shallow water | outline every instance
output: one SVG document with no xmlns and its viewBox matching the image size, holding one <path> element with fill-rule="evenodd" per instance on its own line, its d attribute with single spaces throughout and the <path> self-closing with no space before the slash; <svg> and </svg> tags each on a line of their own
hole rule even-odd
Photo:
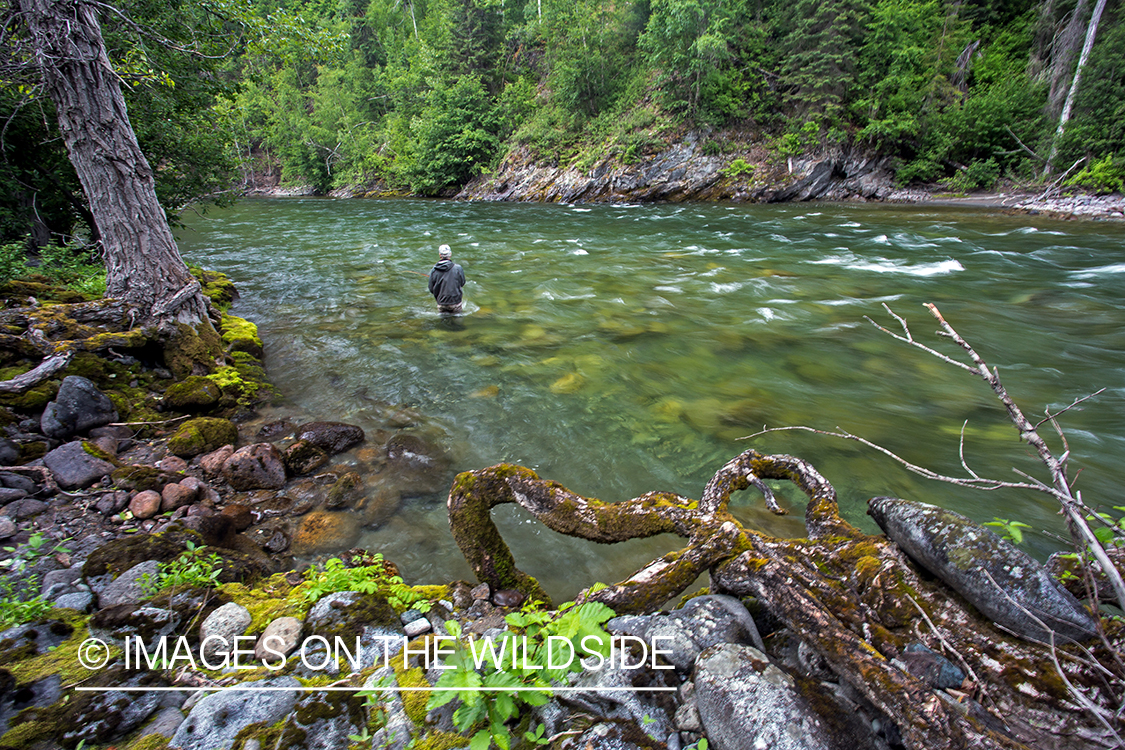
<svg viewBox="0 0 1125 750">
<path fill-rule="evenodd" d="M 869 496 L 893 495 L 940 504 L 983 522 L 1000 516 L 1032 524 L 1027 549 L 1041 558 L 1058 548 L 1064 531 L 1050 498 L 1027 491 L 977 492 L 922 480 L 871 449 L 833 438 L 785 431 L 740 441 L 765 425 L 847 429 L 937 471 L 964 475 L 958 451 L 963 430 L 965 460 L 979 474 L 1018 481 L 1012 467 L 1045 477 L 983 381 L 878 332 L 864 316 L 901 331 L 882 305 L 907 318 L 916 339 L 964 360 L 921 305 L 930 301 L 996 367 L 1025 412 L 1040 415 L 1104 387 L 1103 394 L 1062 416 L 1078 487 L 1090 504 L 1124 505 L 1125 385 L 1125 225 L 1058 221 L 961 209 L 817 204 L 775 206 L 478 204 L 420 201 L 281 199 L 244 201 L 231 208 L 188 217 L 179 244 L 189 261 L 229 273 L 242 295 L 233 311 L 256 322 L 266 343 L 268 372 L 300 415 L 381 427 L 379 402 L 410 405 L 432 417 L 459 471 L 511 460 L 588 496 L 617 501 L 657 489 L 697 497 L 715 469 L 746 448 L 806 457 L 836 486 L 846 519 L 874 531 L 864 511 Z M 508 508 L 496 512 L 521 567 L 542 580 L 553 596 L 570 597 L 589 582 L 619 580 L 648 560 L 680 545 L 671 537 L 606 547 L 562 538 Z M 365 532 L 360 544 L 386 553 L 413 582 L 471 577 L 448 531 L 443 495 L 411 498 L 386 526 Z M 451 319 L 438 316 L 424 279 L 442 242 L 451 245 L 468 278 L 465 315 Z M 776 534 L 803 535 L 803 497 L 792 486 L 779 487 L 791 516 L 773 517 L 750 492 L 740 493 L 732 507 L 746 524 Z"/>
</svg>

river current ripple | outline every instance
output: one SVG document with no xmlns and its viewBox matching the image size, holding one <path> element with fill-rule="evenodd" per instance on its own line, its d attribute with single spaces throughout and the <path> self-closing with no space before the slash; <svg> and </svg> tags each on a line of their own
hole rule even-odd
<svg viewBox="0 0 1125 750">
<path fill-rule="evenodd" d="M 937 471 L 963 476 L 959 447 L 972 471 L 1018 481 L 1012 467 L 1044 476 L 982 381 L 877 331 L 866 316 L 900 332 L 883 305 L 906 317 L 917 340 L 959 357 L 921 305 L 931 301 L 1000 373 L 1025 412 L 1040 416 L 1104 387 L 1102 395 L 1063 415 L 1073 472 L 1088 504 L 1121 505 L 1125 439 L 1125 226 L 1118 223 L 1068 222 L 966 209 L 822 204 L 771 206 L 675 205 L 525 205 L 401 200 L 260 199 L 186 218 L 179 243 L 188 261 L 229 273 L 242 294 L 233 312 L 255 321 L 266 344 L 268 375 L 289 400 L 278 411 L 381 428 L 385 403 L 409 405 L 432 418 L 431 431 L 451 453 L 456 472 L 511 460 L 585 495 L 615 501 L 659 489 L 696 497 L 715 470 L 746 447 L 807 458 L 836 486 L 847 520 L 874 531 L 864 509 L 869 496 L 892 495 L 939 504 L 984 522 L 1000 516 L 1029 523 L 1028 550 L 1040 558 L 1059 548 L 1063 527 L 1049 498 L 1025 491 L 976 492 L 922 480 L 871 449 L 831 438 L 785 431 L 742 441 L 765 426 L 800 425 L 856 433 Z M 648 560 L 680 545 L 671 536 L 605 547 L 560 537 L 507 507 L 496 514 L 522 568 L 542 579 L 552 595 L 568 597 L 595 580 L 617 581 Z M 365 532 L 360 544 L 383 551 L 414 582 L 471 577 L 449 534 L 442 494 L 409 498 L 391 522 Z M 453 320 L 438 316 L 423 277 L 446 242 L 468 275 L 466 314 Z M 791 516 L 773 517 L 750 492 L 739 493 L 732 510 L 749 526 L 775 534 L 802 536 L 803 499 L 794 487 L 778 487 Z"/>
</svg>

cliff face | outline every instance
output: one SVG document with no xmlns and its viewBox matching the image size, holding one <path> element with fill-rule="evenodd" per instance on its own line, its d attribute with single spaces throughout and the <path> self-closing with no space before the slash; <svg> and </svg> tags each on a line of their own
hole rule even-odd
<svg viewBox="0 0 1125 750">
<path fill-rule="evenodd" d="M 700 201 L 775 202 L 815 200 L 885 200 L 894 197 L 893 176 L 884 158 L 844 151 L 794 161 L 791 174 L 785 166 L 778 168 L 763 160 L 743 159 L 754 168 L 752 173 L 732 178 L 724 172 L 732 158 L 727 155 L 704 155 L 698 137 L 693 135 L 657 154 L 643 157 L 629 165 L 607 156 L 585 171 L 572 166 L 558 166 L 535 162 L 528 149 L 521 147 L 510 152 L 497 170 L 472 180 L 455 197 L 464 200 L 548 202 L 601 202 Z"/>
</svg>

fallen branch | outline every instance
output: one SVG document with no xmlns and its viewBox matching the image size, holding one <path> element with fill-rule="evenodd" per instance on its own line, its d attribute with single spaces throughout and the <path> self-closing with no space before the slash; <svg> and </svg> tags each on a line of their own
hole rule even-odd
<svg viewBox="0 0 1125 750">
<path fill-rule="evenodd" d="M 65 351 L 50 356 L 35 368 L 23 374 L 9 380 L 0 382 L 0 393 L 21 393 L 49 379 L 69 364 L 74 355 L 72 348 Z"/>
</svg>

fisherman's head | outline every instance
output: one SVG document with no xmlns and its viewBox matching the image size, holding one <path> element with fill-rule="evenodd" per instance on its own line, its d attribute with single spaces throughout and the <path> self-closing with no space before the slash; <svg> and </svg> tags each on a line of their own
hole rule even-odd
<svg viewBox="0 0 1125 750">
<path fill-rule="evenodd" d="M 446 244 L 442 244 L 439 248 L 439 259 L 451 259 L 452 255 L 450 246 Z"/>
</svg>

